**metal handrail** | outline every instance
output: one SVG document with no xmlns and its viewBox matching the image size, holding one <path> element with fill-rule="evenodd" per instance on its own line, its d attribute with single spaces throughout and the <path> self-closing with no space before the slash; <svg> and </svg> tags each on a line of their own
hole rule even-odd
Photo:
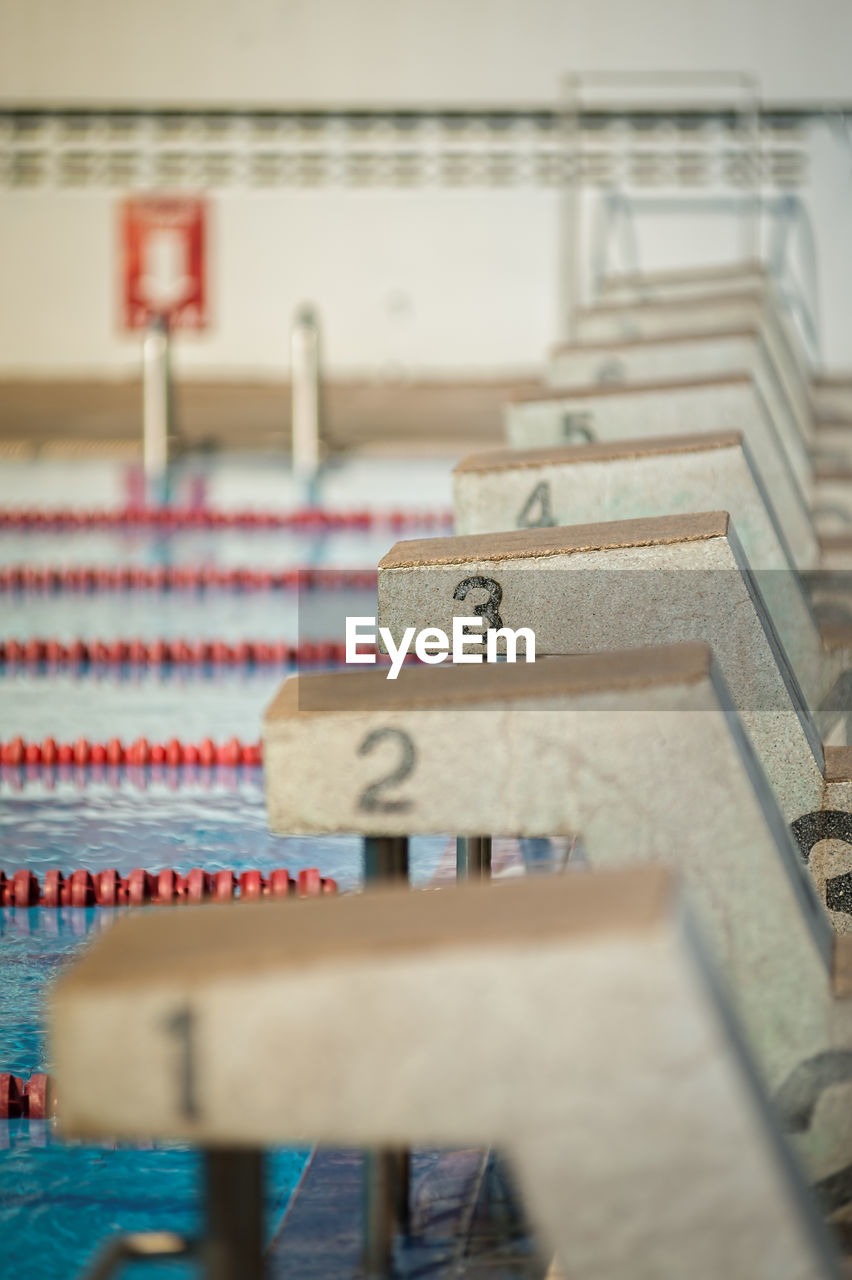
<svg viewBox="0 0 852 1280">
<path fill-rule="evenodd" d="M 171 432 L 170 341 L 168 322 L 164 316 L 155 316 L 150 320 L 143 343 L 143 462 L 146 481 L 152 486 L 162 485 L 167 474 L 169 461 L 169 440 Z"/>
<path fill-rule="evenodd" d="M 582 226 L 581 187 L 582 122 L 588 109 L 583 96 L 591 90 L 608 95 L 599 108 L 608 116 L 640 111 L 644 102 L 659 109 L 660 100 L 649 102 L 649 91 L 656 90 L 663 94 L 666 112 L 674 117 L 697 108 L 702 113 L 723 111 L 740 119 L 748 162 L 746 169 L 746 188 L 740 200 L 743 213 L 739 254 L 742 261 L 754 261 L 759 258 L 762 190 L 760 172 L 761 141 L 759 84 L 752 75 L 742 72 L 597 72 L 569 73 L 562 78 L 562 105 L 560 117 L 564 152 L 569 162 L 568 176 L 561 193 L 560 226 L 560 306 L 563 342 L 574 339 L 575 318 L 582 292 L 580 262 Z M 633 100 L 619 104 L 615 99 L 627 89 L 636 92 Z M 666 89 L 675 89 L 677 96 L 665 97 Z"/>
<path fill-rule="evenodd" d="M 300 308 L 296 316 L 291 335 L 292 464 L 294 474 L 311 485 L 319 471 L 321 426 L 320 405 L 320 343 L 318 318 L 313 308 L 307 305 Z"/>
</svg>

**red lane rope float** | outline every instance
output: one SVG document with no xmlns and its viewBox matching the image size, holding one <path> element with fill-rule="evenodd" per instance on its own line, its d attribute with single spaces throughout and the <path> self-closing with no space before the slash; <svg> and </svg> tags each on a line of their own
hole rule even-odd
<svg viewBox="0 0 852 1280">
<path fill-rule="evenodd" d="M 33 1072 L 27 1080 L 4 1071 L 0 1075 L 0 1119 L 26 1118 L 35 1119 L 46 1119 L 56 1115 L 57 1097 L 55 1083 L 49 1074 Z"/>
<path fill-rule="evenodd" d="M 291 896 L 305 898 L 337 893 L 338 887 L 334 879 L 322 876 L 317 868 L 303 868 L 294 880 L 286 868 L 275 869 L 265 877 L 259 870 L 207 872 L 195 867 L 184 876 L 169 868 L 156 872 L 135 868 L 124 878 L 113 868 L 94 873 L 80 867 L 67 876 L 58 870 L 47 871 L 42 884 L 33 872 L 23 867 L 8 877 L 0 871 L 0 907 L 103 907 L 181 904 L 197 904 L 209 901 L 249 901 L 266 897 L 279 898 Z"/>
<path fill-rule="evenodd" d="M 231 591 L 263 591 L 274 590 L 307 591 L 374 590 L 377 582 L 376 570 L 330 569 L 303 569 L 269 570 L 207 566 L 56 566 L 36 564 L 0 564 L 0 592 L 40 592 L 53 594 L 68 591 L 76 591 L 89 594 L 106 592 L 139 590 L 158 591 L 223 589 Z"/>
<path fill-rule="evenodd" d="M 53 638 L 33 637 L 23 641 L 13 638 L 0 641 L 0 664 L 22 668 L 40 666 L 77 668 L 91 665 L 153 667 L 169 666 L 184 667 L 217 666 L 235 667 L 254 666 L 325 666 L 345 663 L 345 644 L 333 641 L 310 641 L 292 645 L 284 642 L 240 641 L 233 643 L 217 640 L 153 639 L 75 640 L 66 644 Z"/>
<path fill-rule="evenodd" d="M 143 527 L 162 529 L 215 529 L 219 528 L 286 529 L 309 533 L 340 531 L 366 531 L 383 528 L 398 531 L 452 526 L 453 514 L 449 511 L 416 510 L 379 512 L 366 510 L 336 511 L 308 508 L 285 512 L 249 510 L 224 511 L 210 508 L 146 507 L 127 506 L 119 509 L 23 508 L 0 508 L 0 526 L 21 529 L 65 529 Z"/>
<path fill-rule="evenodd" d="M 262 743 L 243 743 L 235 737 L 218 746 L 208 737 L 197 744 L 186 744 L 174 737 L 164 744 L 150 742 L 143 737 L 126 746 L 116 737 L 105 743 L 93 743 L 83 736 L 75 742 L 58 744 L 51 736 L 41 742 L 25 741 L 19 736 L 0 744 L 0 764 L 7 766 L 34 765 L 126 765 L 141 766 L 165 764 L 210 767 L 218 765 L 235 766 L 259 766 L 262 762 Z"/>
</svg>

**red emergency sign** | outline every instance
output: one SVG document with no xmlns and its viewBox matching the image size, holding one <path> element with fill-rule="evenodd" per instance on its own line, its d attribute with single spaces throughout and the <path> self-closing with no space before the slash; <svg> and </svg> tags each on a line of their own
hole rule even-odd
<svg viewBox="0 0 852 1280">
<path fill-rule="evenodd" d="M 158 196 L 141 196 L 126 199 L 121 208 L 121 230 L 123 297 L 123 326 L 130 330 L 143 328 L 154 315 L 166 316 L 171 328 L 202 330 L 207 326 L 205 202 L 197 198 Z"/>
</svg>

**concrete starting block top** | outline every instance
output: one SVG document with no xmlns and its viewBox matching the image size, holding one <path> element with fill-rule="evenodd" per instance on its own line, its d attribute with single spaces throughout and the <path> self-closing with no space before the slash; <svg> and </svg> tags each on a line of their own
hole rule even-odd
<svg viewBox="0 0 852 1280">
<path fill-rule="evenodd" d="M 766 405 L 783 438 L 795 442 L 790 446 L 798 451 L 816 444 L 812 412 L 803 413 L 798 397 L 792 399 L 759 327 L 709 333 L 680 332 L 652 337 L 613 340 L 582 344 L 561 344 L 553 349 L 547 373 L 547 383 L 555 389 L 603 384 L 663 382 L 674 380 L 702 379 L 745 374 L 753 378 Z"/>
<path fill-rule="evenodd" d="M 516 1167 L 527 1208 L 542 1238 L 571 1272 L 605 1280 L 719 1280 L 804 1280 L 838 1276 L 837 1263 L 773 1121 L 735 1027 L 663 873 L 649 869 L 610 875 L 563 876 L 429 893 L 386 890 L 334 900 L 141 913 L 118 922 L 59 980 L 52 997 L 52 1042 L 67 1132 L 78 1136 L 179 1137 L 203 1143 L 500 1144 Z"/>
<path fill-rule="evenodd" d="M 641 303 L 603 303 L 577 310 L 575 324 L 580 342 L 635 337 L 667 335 L 687 331 L 698 333 L 716 333 L 747 326 L 760 328 L 774 367 L 808 440 L 812 440 L 813 424 L 808 370 L 797 339 L 781 310 L 775 291 L 766 287 L 708 295 L 694 295 Z"/>
<path fill-rule="evenodd" d="M 814 479 L 812 505 L 814 522 L 819 535 L 831 535 L 844 537 L 852 543 L 852 455 L 847 461 L 817 468 Z M 852 429 L 847 434 L 852 437 Z"/>
<path fill-rule="evenodd" d="M 773 1088 L 778 1087 L 801 1062 L 827 1049 L 834 949 L 831 929 L 768 785 L 757 765 L 705 646 L 685 645 L 631 653 L 615 652 L 542 659 L 534 664 L 403 669 L 397 681 L 387 681 L 383 670 L 291 677 L 267 713 L 263 738 L 269 823 L 278 832 L 366 831 L 375 834 L 455 833 L 578 836 L 593 867 L 617 867 L 656 858 L 681 871 L 728 976 Z"/>
<path fill-rule="evenodd" d="M 691 293 L 685 297 L 624 301 L 604 300 L 576 309 L 575 320 L 578 340 L 592 342 L 634 337 L 652 336 L 685 330 L 696 332 L 716 332 L 754 324 L 765 325 L 769 309 L 762 288 L 733 287 L 729 290 L 703 295 Z"/>
<path fill-rule="evenodd" d="M 742 433 L 726 432 L 717 434 L 672 436 L 525 450 L 502 449 L 472 455 L 460 462 L 454 472 L 455 523 L 457 534 L 482 534 L 511 528 L 542 527 L 670 515 L 722 509 L 729 511 L 779 636 L 812 711 L 817 713 L 841 673 L 849 666 L 852 630 L 831 633 L 831 648 L 826 648 L 795 567 L 795 560 L 780 519 Z"/>
<path fill-rule="evenodd" d="M 397 543 L 379 565 L 379 621 L 398 640 L 406 627 L 452 629 L 453 617 L 481 616 L 494 626 L 533 629 L 539 653 L 573 653 L 694 640 L 710 643 L 741 719 L 785 815 L 794 826 L 816 882 L 840 930 L 852 927 L 852 876 L 847 866 L 850 847 L 812 850 L 833 835 L 818 814 L 837 808 L 826 790 L 825 759 L 819 732 L 726 512 L 709 513 Z M 852 761 L 841 752 L 837 768 L 847 768 Z M 846 829 L 838 817 L 832 830 Z"/>
<path fill-rule="evenodd" d="M 504 411 L 507 440 L 512 447 L 526 449 L 588 443 L 624 442 L 650 437 L 710 434 L 737 431 L 744 435 L 797 565 L 803 569 L 817 564 L 819 552 L 811 511 L 813 478 L 809 455 L 800 438 L 788 430 L 786 436 L 769 410 L 753 377 L 741 373 L 710 378 L 639 384 L 610 384 L 549 393 L 508 403 Z"/>
<path fill-rule="evenodd" d="M 827 422 L 848 423 L 852 417 L 852 374 L 835 376 L 820 374 L 815 377 L 812 384 L 812 399 L 817 419 Z"/>
<path fill-rule="evenodd" d="M 573 795 L 564 789 L 564 763 L 558 753 L 531 771 L 523 726 L 556 742 L 574 730 L 570 711 L 621 709 L 634 730 L 646 728 L 652 708 L 663 711 L 675 705 L 715 705 L 708 649 L 700 645 L 682 645 L 634 651 L 552 657 L 535 663 L 405 667 L 392 682 L 383 668 L 296 676 L 287 678 L 263 719 L 268 818 L 272 829 L 287 833 L 352 832 L 401 835 L 430 833 L 528 835 L 577 834 L 578 818 Z M 495 744 L 490 752 L 470 753 L 470 734 Z M 333 789 L 327 784 L 330 771 L 337 780 Z M 598 716 L 588 716 L 589 732 Z"/>
<path fill-rule="evenodd" d="M 599 302 L 605 306 L 679 302 L 711 305 L 716 297 L 737 294 L 750 294 L 763 298 L 770 313 L 772 329 L 776 331 L 778 350 L 794 362 L 796 378 L 809 389 L 808 401 L 813 404 L 811 368 L 802 348 L 802 340 L 791 317 L 789 309 L 772 273 L 760 263 L 718 268 L 694 268 L 613 274 L 602 282 Z"/>
<path fill-rule="evenodd" d="M 612 272 L 600 281 L 600 301 L 614 303 L 635 303 L 676 299 L 698 295 L 708 297 L 718 294 L 729 294 L 733 291 L 755 291 L 771 286 L 772 278 L 764 264 L 759 261 L 743 261 L 731 263 L 673 268 Z"/>
</svg>

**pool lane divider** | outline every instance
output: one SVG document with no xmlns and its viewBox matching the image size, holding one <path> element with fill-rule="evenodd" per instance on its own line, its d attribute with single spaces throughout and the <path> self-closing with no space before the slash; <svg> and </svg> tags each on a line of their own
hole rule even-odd
<svg viewBox="0 0 852 1280">
<path fill-rule="evenodd" d="M 112 765 L 116 766 L 189 765 L 209 768 L 218 765 L 235 766 L 259 766 L 262 762 L 262 746 L 260 742 L 243 743 L 236 736 L 217 746 L 210 737 L 202 739 L 198 744 L 182 742 L 174 737 L 166 743 L 150 743 L 146 737 L 140 737 L 126 747 L 119 738 L 112 738 L 106 743 L 92 742 L 82 735 L 73 743 L 57 743 L 53 737 L 48 737 L 40 742 L 28 741 L 19 736 L 0 743 L 0 765 L 14 767 L 24 765 Z"/>
<path fill-rule="evenodd" d="M 278 899 L 284 897 L 307 898 L 338 893 L 335 879 L 321 876 L 319 868 L 303 868 L 293 879 L 286 868 L 275 869 L 265 877 L 260 870 L 207 872 L 195 867 L 184 876 L 169 868 L 153 873 L 137 868 L 122 878 L 114 868 L 95 873 L 80 868 L 66 877 L 58 870 L 47 871 L 42 885 L 34 874 L 24 867 L 8 877 L 0 871 L 0 904 L 4 907 L 115 907 L 124 906 L 198 904 L 207 902 L 256 901 L 266 897 Z M 0 1074 L 0 1119 L 46 1119 L 56 1115 L 56 1088 L 52 1076 L 34 1071 L 27 1080 L 8 1072 Z"/>
<path fill-rule="evenodd" d="M 393 532 L 450 528 L 454 525 L 452 511 L 416 510 L 371 511 L 366 509 L 345 511 L 305 508 L 290 511 L 236 510 L 167 506 L 126 506 L 114 509 L 42 508 L 38 507 L 0 508 L 0 528 L 48 530 L 147 528 L 170 531 L 208 529 L 285 529 L 300 533 L 353 532 L 387 529 Z"/>
<path fill-rule="evenodd" d="M 55 638 L 31 637 L 23 641 L 13 637 L 0 641 L 0 667 L 31 669 L 42 667 L 76 669 L 92 666 L 117 667 L 176 667 L 187 668 L 210 667 L 319 667 L 343 664 L 346 657 L 346 643 L 326 640 L 306 641 L 298 644 L 245 640 L 230 643 L 219 639 L 195 640 L 158 638 L 147 640 L 131 638 L 76 640 L 65 643 Z"/>
<path fill-rule="evenodd" d="M 278 591 L 329 592 L 340 590 L 374 591 L 377 584 L 377 571 L 340 568 L 292 568 L 280 570 L 254 569 L 243 567 L 229 568 L 205 565 L 136 566 L 124 565 L 54 565 L 36 564 L 0 564 L 0 592 L 57 594 L 76 592 L 89 595 L 109 592 L 150 591 L 157 592 L 223 590 L 234 592 Z"/>
<path fill-rule="evenodd" d="M 55 1083 L 51 1076 L 45 1073 L 34 1072 L 26 1080 L 8 1072 L 0 1072 L 0 1119 L 14 1119 L 18 1118 L 47 1119 L 56 1115 L 56 1105 L 57 1099 Z"/>
<path fill-rule="evenodd" d="M 81 867 L 66 875 L 55 869 L 46 872 L 43 883 L 29 868 L 21 868 L 8 876 L 0 870 L 0 907 L 102 907 L 197 904 L 208 902 L 255 901 L 264 898 L 306 898 L 338 893 L 335 879 L 322 876 L 318 868 L 303 868 L 294 879 L 285 867 L 272 870 L 266 877 L 256 868 L 238 873 L 228 869 L 211 873 L 196 867 L 183 875 L 168 868 L 153 873 L 137 867 L 123 878 L 114 867 L 94 873 Z"/>
</svg>

